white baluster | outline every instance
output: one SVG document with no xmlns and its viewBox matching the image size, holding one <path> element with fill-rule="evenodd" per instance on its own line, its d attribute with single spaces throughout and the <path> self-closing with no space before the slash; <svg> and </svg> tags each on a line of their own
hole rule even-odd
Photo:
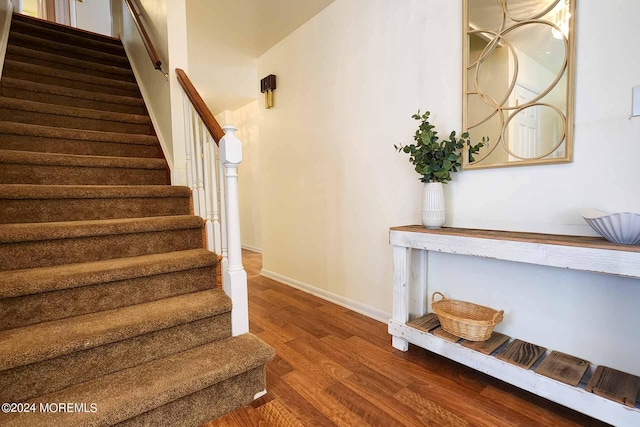
<svg viewBox="0 0 640 427">
<path fill-rule="evenodd" d="M 220 159 L 224 167 L 226 190 L 226 220 L 228 251 L 228 264 L 223 282 L 223 290 L 230 296 L 233 305 L 232 314 L 232 333 L 235 336 L 249 331 L 248 312 L 247 276 L 242 263 L 238 193 L 238 176 L 237 169 L 242 160 L 242 148 L 240 140 L 235 135 L 236 128 L 232 126 L 224 126 L 225 135 L 220 142 Z"/>
<path fill-rule="evenodd" d="M 226 210 L 226 180 L 224 174 L 225 169 L 222 163 L 222 157 L 221 159 L 220 149 L 218 149 L 218 160 L 217 168 L 219 179 L 220 203 L 221 227 L 221 254 L 222 259 L 221 261 L 222 285 L 224 290 L 226 284 L 226 275 L 228 263 L 228 258 L 227 227 L 226 219 L 227 215 Z"/>
<path fill-rule="evenodd" d="M 207 132 L 207 139 L 208 155 L 206 164 L 209 172 L 209 183 L 212 208 L 211 217 L 213 227 L 213 251 L 221 256 L 221 228 L 219 211 L 218 192 L 219 187 L 216 177 L 218 170 L 218 165 L 216 153 L 216 146 L 212 136 Z"/>
<path fill-rule="evenodd" d="M 205 228 L 207 247 L 208 250 L 214 252 L 215 248 L 212 213 L 212 193 L 214 189 L 211 184 L 211 167 L 210 154 L 211 150 L 210 143 L 210 135 L 203 121 L 201 123 L 201 130 L 203 150 L 203 162 L 204 178 L 203 185 L 205 197 Z"/>
<path fill-rule="evenodd" d="M 187 141 L 187 146 L 190 153 L 192 176 L 192 186 L 191 186 L 194 209 L 194 214 L 198 215 L 200 208 L 201 200 L 197 188 L 197 166 L 199 162 L 197 158 L 197 152 L 195 142 L 194 128 L 195 114 L 193 107 L 189 103 L 188 116 L 188 123 L 185 125 L 189 133 L 189 137 Z"/>
<path fill-rule="evenodd" d="M 196 214 L 206 221 L 206 200 L 204 186 L 204 159 L 203 144 L 200 125 L 202 120 L 197 115 L 195 126 L 194 124 L 195 139 L 194 137 L 196 160 L 196 182 L 199 204 Z"/>
<path fill-rule="evenodd" d="M 191 106 L 190 102 L 185 94 L 183 94 L 183 109 L 185 125 L 185 142 L 186 160 L 187 182 L 187 186 L 193 191 L 194 187 L 193 176 L 193 168 L 192 159 L 191 142 L 190 117 Z"/>
</svg>

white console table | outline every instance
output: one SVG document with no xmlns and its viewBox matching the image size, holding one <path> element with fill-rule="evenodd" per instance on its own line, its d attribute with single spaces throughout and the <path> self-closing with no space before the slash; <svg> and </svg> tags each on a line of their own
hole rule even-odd
<svg viewBox="0 0 640 427">
<path fill-rule="evenodd" d="M 640 246 L 633 246 L 612 244 L 601 238 L 447 228 L 431 230 L 418 226 L 391 227 L 390 242 L 393 247 L 394 272 L 393 277 L 393 317 L 389 322 L 389 332 L 392 336 L 392 343 L 395 348 L 406 352 L 409 343 L 416 345 L 585 414 L 617 426 L 640 426 L 640 404 L 632 408 L 586 391 L 584 384 L 574 387 L 525 369 L 440 338 L 430 333 L 408 326 L 407 322 L 425 314 L 427 310 L 428 287 L 427 282 L 427 259 L 429 251 L 475 256 L 631 277 L 640 279 Z"/>
</svg>

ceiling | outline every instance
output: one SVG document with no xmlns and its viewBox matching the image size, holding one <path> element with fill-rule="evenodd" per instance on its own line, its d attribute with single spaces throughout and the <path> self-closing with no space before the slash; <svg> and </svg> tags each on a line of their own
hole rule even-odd
<svg viewBox="0 0 640 427">
<path fill-rule="evenodd" d="M 333 2 L 333 0 L 187 0 L 189 75 L 214 115 L 223 110 L 234 110 L 257 98 L 259 83 L 256 68 L 256 59 Z"/>
<path fill-rule="evenodd" d="M 188 0 L 187 5 L 188 16 L 196 14 L 208 22 L 207 31 L 210 36 L 243 53 L 256 58 L 262 54 L 334 1 L 335 0 Z"/>
</svg>

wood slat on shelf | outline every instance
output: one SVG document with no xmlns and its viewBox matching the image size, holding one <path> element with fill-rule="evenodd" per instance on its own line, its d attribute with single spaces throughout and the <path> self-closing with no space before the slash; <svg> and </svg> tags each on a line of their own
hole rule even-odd
<svg viewBox="0 0 640 427">
<path fill-rule="evenodd" d="M 408 322 L 407 325 L 419 330 L 426 332 L 429 332 L 434 329 L 440 325 L 439 319 L 435 313 L 427 313 L 425 315 Z"/>
<path fill-rule="evenodd" d="M 434 335 L 439 337 L 447 341 L 455 343 L 460 342 L 461 338 L 450 333 L 446 331 L 440 327 L 439 327 L 432 331 Z"/>
<path fill-rule="evenodd" d="M 577 386 L 590 365 L 589 361 L 556 351 L 552 351 L 536 368 L 534 372 L 573 386 Z"/>
<path fill-rule="evenodd" d="M 460 344 L 463 346 L 487 355 L 489 355 L 503 344 L 509 340 L 509 336 L 497 332 L 493 332 L 491 336 L 488 340 L 484 341 L 471 341 L 465 340 Z"/>
<path fill-rule="evenodd" d="M 630 407 L 635 407 L 638 394 L 640 390 L 640 377 L 633 375 L 604 366 L 598 366 L 587 385 L 586 390 L 606 398 L 620 403 Z"/>
<path fill-rule="evenodd" d="M 546 348 L 517 339 L 516 339 L 510 343 L 499 353 L 495 356 L 499 359 L 523 368 L 528 369 L 546 352 Z"/>
</svg>

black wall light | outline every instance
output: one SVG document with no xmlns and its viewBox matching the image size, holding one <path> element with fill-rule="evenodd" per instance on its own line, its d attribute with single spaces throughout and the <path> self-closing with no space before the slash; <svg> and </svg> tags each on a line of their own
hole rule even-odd
<svg viewBox="0 0 640 427">
<path fill-rule="evenodd" d="M 274 103 L 273 92 L 276 88 L 276 76 L 272 74 L 264 78 L 260 81 L 261 89 L 261 93 L 265 93 L 265 108 L 269 109 L 273 107 Z"/>
</svg>

